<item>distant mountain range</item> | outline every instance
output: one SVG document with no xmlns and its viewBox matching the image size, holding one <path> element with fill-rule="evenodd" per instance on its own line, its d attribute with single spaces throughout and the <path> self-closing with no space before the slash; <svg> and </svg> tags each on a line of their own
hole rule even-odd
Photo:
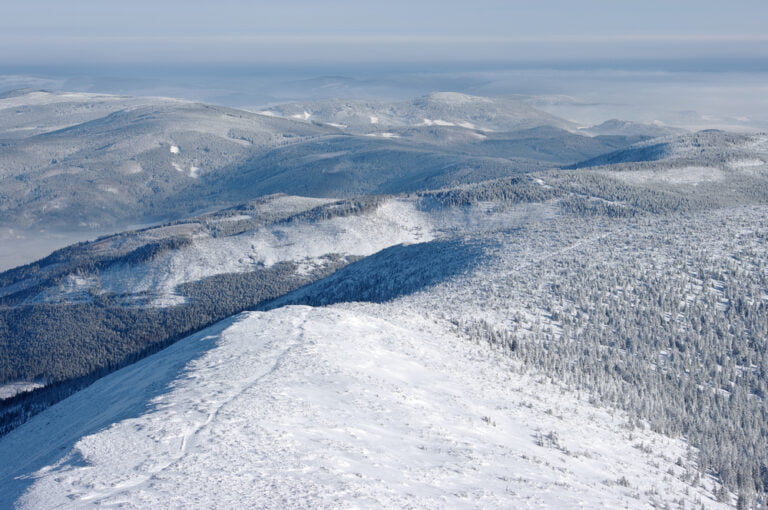
<svg viewBox="0 0 768 510">
<path fill-rule="evenodd" d="M 329 124 L 356 133 L 385 134 L 387 129 L 397 130 L 407 128 L 438 126 L 443 127 L 458 127 L 479 131 L 514 131 L 543 126 L 550 126 L 568 130 L 576 128 L 575 124 L 530 106 L 522 101 L 474 96 L 452 92 L 438 92 L 409 101 L 391 102 L 378 101 L 334 100 L 278 105 L 260 112 L 269 115 L 274 115 Z"/>
<path fill-rule="evenodd" d="M 276 106 L 260 114 L 169 99 L 19 91 L 0 97 L 0 225 L 19 229 L 90 230 L 121 229 L 128 225 L 171 219 L 277 192 L 313 196 L 342 197 L 365 193 L 394 193 L 461 184 L 564 165 L 599 156 L 648 137 L 625 125 L 613 132 L 604 127 L 596 137 L 579 135 L 574 124 L 513 100 L 485 98 L 453 93 L 437 93 L 407 102 L 391 103 L 340 101 Z"/>
</svg>

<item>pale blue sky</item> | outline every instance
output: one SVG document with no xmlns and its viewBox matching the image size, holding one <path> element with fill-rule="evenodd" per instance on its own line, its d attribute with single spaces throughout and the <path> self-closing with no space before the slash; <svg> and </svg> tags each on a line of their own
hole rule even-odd
<svg viewBox="0 0 768 510">
<path fill-rule="evenodd" d="M 6 0 L 0 18 L 0 64 L 60 64 L 90 62 L 223 62 L 280 62 L 284 63 L 518 60 L 718 58 L 768 58 L 768 4 L 765 0 L 695 1 L 520 0 L 516 1 L 482 0 L 467 1 L 395 0 L 373 2 L 344 0 L 218 1 L 136 0 L 131 2 L 38 0 Z"/>
</svg>

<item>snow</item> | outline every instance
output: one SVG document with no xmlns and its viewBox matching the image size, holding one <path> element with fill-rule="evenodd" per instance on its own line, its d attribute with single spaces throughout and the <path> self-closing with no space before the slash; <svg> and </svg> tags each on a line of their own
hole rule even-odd
<svg viewBox="0 0 768 510">
<path fill-rule="evenodd" d="M 447 121 L 438 119 L 436 120 L 428 119 L 424 118 L 420 126 L 441 126 L 443 127 L 456 126 L 456 124 L 452 122 Z"/>
<path fill-rule="evenodd" d="M 70 303 L 85 302 L 89 301 L 93 298 L 88 291 L 98 288 L 98 278 L 91 276 L 87 277 L 83 277 L 73 274 L 69 274 L 59 283 L 57 288 L 46 289 L 42 292 L 24 301 L 27 303 L 53 303 L 66 301 Z"/>
<path fill-rule="evenodd" d="M 766 165 L 766 162 L 760 159 L 756 158 L 747 158 L 743 159 L 735 160 L 729 162 L 728 165 L 731 168 L 737 170 L 739 169 L 750 168 Z"/>
<path fill-rule="evenodd" d="M 41 383 L 20 381 L 18 382 L 8 383 L 0 386 L 0 399 L 6 399 L 12 397 L 17 394 L 23 392 L 32 390 L 43 386 Z"/>
<path fill-rule="evenodd" d="M 13 97 L 0 99 L 0 110 L 4 109 L 15 108 L 22 106 L 28 106 L 47 105 L 65 102 L 79 103 L 100 102 L 115 102 L 127 99 L 125 96 L 81 93 L 54 93 L 42 91 L 34 91 L 29 93 Z"/>
<path fill-rule="evenodd" d="M 140 164 L 136 161 L 132 160 L 129 160 L 122 163 L 119 167 L 119 171 L 125 174 L 131 175 L 141 173 L 143 169 Z"/>
<path fill-rule="evenodd" d="M 421 123 L 416 126 L 424 126 L 457 127 L 461 127 L 466 129 L 477 130 L 481 128 L 472 123 L 467 121 L 455 122 L 439 119 L 432 119 L 424 118 Z M 484 129 L 482 130 L 491 131 Z"/>
<path fill-rule="evenodd" d="M 372 126 L 391 128 L 407 128 L 421 126 L 443 126 L 488 131 L 508 131 L 545 125 L 550 125 L 570 129 L 574 128 L 572 123 L 536 109 L 517 99 L 487 98 L 455 93 L 436 93 L 410 100 L 398 101 L 326 100 L 273 106 L 269 111 L 286 118 L 301 118 L 301 111 L 311 111 L 314 120 L 360 134 L 366 134 Z"/>
<path fill-rule="evenodd" d="M 288 214 L 293 214 L 326 204 L 333 202 L 334 198 L 319 198 L 298 196 L 286 195 L 271 195 L 263 203 L 253 206 L 255 213 L 262 214 L 279 211 Z"/>
<path fill-rule="evenodd" d="M 178 154 L 180 153 L 180 149 L 179 147 L 175 145 L 171 145 L 170 148 L 170 153 L 174 154 Z"/>
<path fill-rule="evenodd" d="M 305 110 L 302 112 L 304 113 L 291 115 L 291 118 L 302 120 L 307 120 L 311 117 L 311 113 Z"/>
<path fill-rule="evenodd" d="M 249 220 L 253 219 L 253 216 L 241 214 L 239 215 L 232 216 L 221 218 L 214 220 L 214 223 L 224 223 L 240 221 L 245 220 Z"/>
<path fill-rule="evenodd" d="M 454 92 L 436 92 L 438 93 L 433 93 L 428 96 L 431 100 L 453 105 L 463 105 L 477 103 L 491 103 L 493 99 L 479 96 L 475 96 Z"/>
<path fill-rule="evenodd" d="M 190 236 L 195 242 L 180 249 L 164 253 L 138 265 L 114 265 L 100 272 L 97 277 L 59 288 L 51 288 L 31 299 L 35 302 L 59 302 L 63 299 L 90 299 L 90 293 L 113 293 L 119 295 L 145 294 L 152 297 L 150 305 L 161 307 L 183 304 L 186 300 L 175 291 L 179 285 L 221 274 L 246 272 L 271 266 L 279 262 L 296 261 L 300 274 L 306 274 L 327 263 L 326 255 L 367 256 L 394 245 L 418 243 L 465 233 L 491 232 L 555 218 L 558 209 L 552 204 L 523 204 L 501 207 L 491 202 L 478 204 L 474 207 L 421 210 L 417 200 L 404 198 L 389 198 L 376 208 L 361 215 L 265 226 L 228 237 L 211 237 L 202 231 L 198 222 L 142 231 L 141 238 L 133 240 L 136 248 L 146 242 L 173 235 Z M 278 211 L 291 214 L 329 203 L 334 200 L 278 195 L 269 198 L 253 208 L 253 217 Z M 113 244 L 122 238 L 109 238 L 93 245 L 96 250 L 118 248 L 125 251 L 131 247 Z M 250 218 L 244 214 L 218 220 L 231 221 Z"/>
<path fill-rule="evenodd" d="M 390 138 L 400 138 L 400 135 L 390 132 L 378 132 L 376 133 L 372 133 L 364 134 L 363 136 L 373 137 Z"/>
<path fill-rule="evenodd" d="M 175 170 L 180 173 L 187 173 L 190 177 L 195 179 L 199 177 L 199 172 L 200 168 L 194 165 L 190 165 L 189 169 L 185 170 L 181 165 L 175 162 L 170 162 Z"/>
<path fill-rule="evenodd" d="M 719 507 L 701 487 L 691 487 L 666 472 L 682 473 L 673 460 L 685 456 L 685 444 L 644 431 L 627 432 L 620 425 L 627 417 L 593 407 L 576 395 L 530 374 L 521 374 L 510 358 L 456 336 L 446 324 L 391 306 L 351 305 L 327 308 L 289 307 L 267 312 L 251 312 L 223 322 L 109 376 L 42 413 L 0 440 L 0 458 L 18 461 L 0 464 L 0 507 L 37 508 L 87 508 L 106 505 L 127 508 L 513 508 L 646 508 L 683 498 L 690 505 L 697 496 L 711 508 Z"/>
<path fill-rule="evenodd" d="M 656 182 L 661 182 L 673 184 L 692 184 L 694 185 L 705 182 L 713 182 L 723 180 L 725 176 L 724 172 L 718 168 L 712 167 L 692 166 L 683 167 L 665 170 L 645 170 L 622 172 L 617 172 L 610 173 L 611 176 L 629 183 L 638 184 Z"/>
<path fill-rule="evenodd" d="M 760 134 L 752 136 L 748 143 L 744 144 L 744 148 L 749 151 L 761 152 L 764 153 L 768 152 L 768 134 Z"/>
<path fill-rule="evenodd" d="M 148 264 L 137 266 L 120 266 L 101 273 L 101 289 L 106 292 L 148 292 L 157 296 L 154 306 L 170 306 L 184 301 L 175 291 L 178 285 L 218 274 L 249 271 L 259 267 L 268 267 L 282 261 L 300 261 L 302 272 L 311 269 L 322 256 L 331 253 L 350 255 L 369 255 L 396 244 L 428 241 L 433 238 L 430 220 L 426 214 L 419 212 L 412 201 L 392 199 L 365 216 L 339 217 L 321 222 L 308 222 L 272 228 L 261 228 L 233 237 L 199 239 L 192 245 L 159 257 Z M 281 201 L 305 205 L 315 204 L 317 200 L 286 197 Z M 281 207 L 277 203 L 271 207 Z"/>
</svg>

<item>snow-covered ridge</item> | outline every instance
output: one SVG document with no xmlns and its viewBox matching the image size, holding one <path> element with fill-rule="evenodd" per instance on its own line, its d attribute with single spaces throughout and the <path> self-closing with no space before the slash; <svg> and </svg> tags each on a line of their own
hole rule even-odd
<svg viewBox="0 0 768 510">
<path fill-rule="evenodd" d="M 567 168 L 578 168 L 604 166 L 625 163 L 641 163 L 650 162 L 681 163 L 685 165 L 715 166 L 732 170 L 739 170 L 752 166 L 757 166 L 768 160 L 768 135 L 761 133 L 755 134 L 733 133 L 715 130 L 706 130 L 684 135 L 672 135 L 648 140 L 634 144 L 628 148 L 602 155 L 583 162 L 571 165 Z M 747 160 L 751 164 L 745 165 L 739 163 Z"/>
<path fill-rule="evenodd" d="M 704 182 L 716 182 L 725 179 L 725 173 L 718 168 L 714 167 L 690 166 L 684 166 L 676 168 L 656 171 L 646 170 L 641 170 L 630 172 L 607 172 L 605 174 L 625 182 L 633 184 L 665 183 L 676 184 L 696 184 Z"/>
<path fill-rule="evenodd" d="M 273 196 L 252 207 L 247 214 L 216 216 L 212 219 L 200 218 L 190 222 L 144 230 L 128 236 L 113 236 L 93 243 L 89 249 L 97 253 L 109 253 L 112 249 L 125 253 L 146 243 L 176 237 L 189 238 L 191 242 L 139 263 L 131 262 L 112 264 L 87 277 L 73 274 L 63 276 L 59 282 L 26 299 L 27 303 L 53 303 L 90 301 L 94 294 L 130 296 L 143 296 L 142 303 L 148 297 L 154 306 L 172 306 L 186 301 L 177 291 L 179 286 L 217 275 L 232 273 L 243 273 L 270 267 L 281 262 L 296 262 L 300 274 L 307 274 L 326 263 L 325 257 L 330 254 L 348 257 L 368 256 L 395 245 L 421 243 L 462 233 L 474 233 L 510 228 L 533 221 L 549 220 L 556 216 L 553 204 L 524 204 L 500 207 L 492 203 L 481 203 L 469 208 L 440 207 L 424 211 L 417 198 L 386 198 L 369 210 L 355 215 L 268 224 L 229 236 L 213 235 L 203 227 L 203 223 L 222 225 L 244 221 L 257 221 L 260 215 L 268 215 L 280 211 L 287 215 L 305 213 L 315 207 L 333 208 L 334 200 L 284 196 Z M 22 289 L 23 282 L 3 288 L 0 295 L 5 295 Z"/>
<path fill-rule="evenodd" d="M 592 407 L 565 390 L 520 372 L 506 357 L 457 337 L 447 325 L 394 308 L 385 311 L 368 305 L 326 308 L 290 307 L 263 313 L 248 313 L 190 337 L 153 356 L 102 379 L 85 390 L 51 408 L 0 440 L 0 457 L 19 461 L 0 465 L 0 506 L 76 508 L 117 505 L 123 508 L 187 507 L 330 508 L 543 507 L 644 508 L 682 499 L 691 504 L 697 497 L 706 500 L 709 508 L 717 508 L 706 488 L 692 487 L 665 473 L 684 470 L 673 459 L 685 456 L 685 444 L 646 431 L 630 433 L 616 425 L 627 417 Z"/>
<path fill-rule="evenodd" d="M 362 216 L 333 218 L 327 221 L 305 223 L 283 227 L 270 227 L 223 239 L 215 238 L 202 239 L 187 247 L 174 252 L 141 268 L 122 266 L 106 272 L 101 276 L 101 287 L 104 291 L 120 293 L 129 289 L 133 292 L 148 292 L 159 295 L 156 303 L 167 305 L 180 301 L 174 290 L 182 284 L 218 274 L 243 272 L 262 267 L 269 267 L 280 261 L 293 261 L 306 263 L 308 270 L 318 258 L 330 253 L 365 256 L 395 244 L 426 241 L 432 238 L 428 219 L 416 210 L 412 202 L 393 200 L 383 204 L 370 214 Z"/>
<path fill-rule="evenodd" d="M 403 130 L 421 127 L 450 127 L 491 132 L 525 129 L 542 126 L 552 126 L 575 131 L 575 124 L 532 107 L 522 101 L 500 98 L 474 96 L 453 92 L 437 92 L 409 101 L 392 102 L 348 100 L 333 100 L 305 103 L 294 103 L 274 106 L 259 112 L 294 119 L 319 122 L 355 133 L 367 134 L 379 131 Z"/>
</svg>

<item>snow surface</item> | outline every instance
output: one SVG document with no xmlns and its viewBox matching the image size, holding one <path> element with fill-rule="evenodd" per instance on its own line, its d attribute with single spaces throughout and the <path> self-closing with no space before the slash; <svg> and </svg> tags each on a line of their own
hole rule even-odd
<svg viewBox="0 0 768 510">
<path fill-rule="evenodd" d="M 307 120 L 311 117 L 311 113 L 305 110 L 300 114 L 295 114 L 290 117 L 296 119 L 301 120 Z"/>
<path fill-rule="evenodd" d="M 498 231 L 555 218 L 557 209 L 554 204 L 523 204 L 501 207 L 493 202 L 478 203 L 474 207 L 421 210 L 415 199 L 389 198 L 376 208 L 361 215 L 267 226 L 227 237 L 209 237 L 196 222 L 144 230 L 138 238 L 111 237 L 94 244 L 93 248 L 102 251 L 113 249 L 128 250 L 154 240 L 175 235 L 192 237 L 195 241 L 191 245 L 159 255 L 140 264 L 115 265 L 101 271 L 97 278 L 67 278 L 57 287 L 51 287 L 28 299 L 27 303 L 56 302 L 67 300 L 90 301 L 94 293 L 113 293 L 119 295 L 134 295 L 151 296 L 150 305 L 162 307 L 185 303 L 185 298 L 176 292 L 179 285 L 219 274 L 246 272 L 289 261 L 297 262 L 299 273 L 305 274 L 328 263 L 326 255 L 367 256 L 394 245 L 417 243 L 459 235 Z M 271 197 L 262 204 L 254 206 L 253 217 L 280 211 L 291 214 L 332 202 L 334 199 L 318 199 L 283 195 Z M 216 220 L 222 222 L 251 218 L 247 215 L 237 215 Z M 20 290 L 10 287 L 1 291 L 7 293 Z"/>
<path fill-rule="evenodd" d="M 705 182 L 714 182 L 723 180 L 725 176 L 724 172 L 718 168 L 714 167 L 694 166 L 685 166 L 685 167 L 663 170 L 640 170 L 628 172 L 611 172 L 610 176 L 632 184 L 653 183 L 688 184 L 697 184 Z"/>
<path fill-rule="evenodd" d="M 436 92 L 429 94 L 428 98 L 434 101 L 440 102 L 452 105 L 461 105 L 483 103 L 492 103 L 493 99 L 489 98 L 464 94 L 456 92 Z"/>
<path fill-rule="evenodd" d="M 681 499 L 701 498 L 709 508 L 719 507 L 707 492 L 664 474 L 682 472 L 673 460 L 685 456 L 685 444 L 648 432 L 623 430 L 624 415 L 592 407 L 578 395 L 519 370 L 508 357 L 454 335 L 447 325 L 393 306 L 351 305 L 327 308 L 288 307 L 267 312 L 252 312 L 230 319 L 179 342 L 165 350 L 106 377 L 42 413 L 0 440 L 0 458 L 15 460 L 0 464 L 0 508 L 87 508 L 106 505 L 127 508 L 604 508 L 648 508 Z"/>
<path fill-rule="evenodd" d="M 364 134 L 363 136 L 375 137 L 388 138 L 400 138 L 400 135 L 390 132 L 378 132 L 376 133 L 372 133 Z"/>
<path fill-rule="evenodd" d="M 199 172 L 200 168 L 194 165 L 190 165 L 188 170 L 185 170 L 182 166 L 175 162 L 170 162 L 175 170 L 180 173 L 186 173 L 190 177 L 195 179 L 199 177 Z"/>
<path fill-rule="evenodd" d="M 729 167 L 736 170 L 740 169 L 757 167 L 766 165 L 766 162 L 760 159 L 756 158 L 746 158 L 730 161 L 728 164 Z"/>
<path fill-rule="evenodd" d="M 467 121 L 455 122 L 448 121 L 440 119 L 430 119 L 424 118 L 418 126 L 424 126 L 457 127 L 461 127 L 467 129 L 475 130 L 480 129 L 476 125 L 472 123 Z M 488 129 L 482 129 L 485 131 L 493 131 Z"/>
</svg>

